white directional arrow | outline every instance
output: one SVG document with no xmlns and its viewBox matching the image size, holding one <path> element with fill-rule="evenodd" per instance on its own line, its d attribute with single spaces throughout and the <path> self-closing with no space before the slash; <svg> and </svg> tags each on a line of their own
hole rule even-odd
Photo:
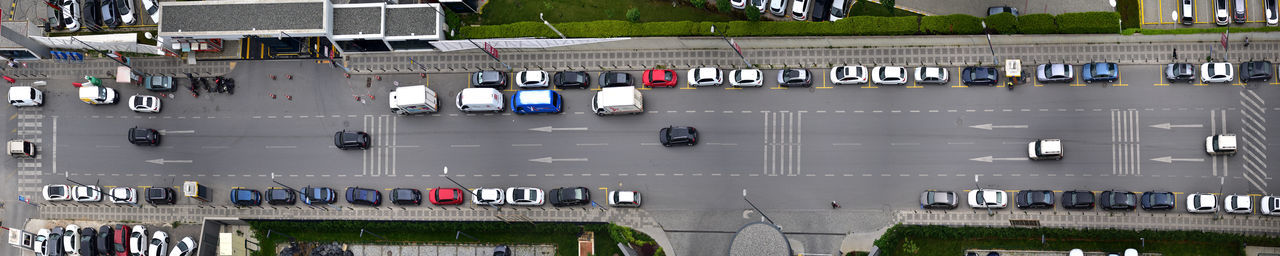
<svg viewBox="0 0 1280 256">
<path fill-rule="evenodd" d="M 558 161 L 566 161 L 585 162 L 589 160 L 586 158 L 566 158 L 558 159 L 549 157 L 545 157 L 543 158 L 529 159 L 529 161 L 539 162 L 546 163 L 550 163 Z"/>
<path fill-rule="evenodd" d="M 1171 156 L 1165 156 L 1167 157 L 1154 158 L 1149 160 L 1167 163 L 1171 163 L 1175 161 L 1194 162 L 1202 162 L 1205 160 L 1202 158 L 1174 158 Z"/>
<path fill-rule="evenodd" d="M 989 124 L 974 125 L 968 127 L 987 130 L 991 130 L 994 128 L 1028 128 L 1028 125 L 995 125 L 988 123 Z"/>
<path fill-rule="evenodd" d="M 528 130 L 545 132 L 549 133 L 553 131 L 585 131 L 589 129 L 586 127 L 582 127 L 560 128 L 555 128 L 551 126 L 544 126 L 546 127 L 542 127 L 532 128 Z"/>
<path fill-rule="evenodd" d="M 1168 123 L 1162 123 L 1160 124 L 1150 125 L 1150 127 L 1164 129 L 1169 130 L 1173 128 L 1201 128 L 1204 126 L 1201 124 L 1188 124 L 1176 125 Z"/>
<path fill-rule="evenodd" d="M 196 132 L 193 130 L 171 130 L 173 131 L 167 130 L 159 130 L 160 133 L 165 135 L 170 134 L 193 134 Z"/>
<path fill-rule="evenodd" d="M 1023 160 L 1027 160 L 1027 158 L 1018 157 L 1010 158 L 998 158 L 991 156 L 983 156 L 985 157 L 972 158 L 968 160 L 976 161 L 985 162 L 989 163 L 995 161 L 1006 161 Z"/>
<path fill-rule="evenodd" d="M 166 160 L 162 158 L 161 159 L 157 159 L 147 160 L 145 162 L 161 165 L 163 165 L 166 163 L 192 163 L 192 160 Z"/>
</svg>

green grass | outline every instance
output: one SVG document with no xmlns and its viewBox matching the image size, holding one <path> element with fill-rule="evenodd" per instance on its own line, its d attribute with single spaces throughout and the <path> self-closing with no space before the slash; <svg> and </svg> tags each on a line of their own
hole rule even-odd
<svg viewBox="0 0 1280 256">
<path fill-rule="evenodd" d="M 1116 3 L 1116 11 L 1120 14 L 1123 28 L 1139 28 L 1141 24 L 1139 10 L 1140 12 L 1140 5 L 1138 0 L 1118 0 Z"/>
<path fill-rule="evenodd" d="M 469 14 L 463 15 L 463 21 L 469 25 L 493 25 L 527 21 L 541 22 L 538 13 L 543 13 L 546 20 L 553 23 L 604 20 L 626 20 L 626 11 L 634 7 L 640 10 L 639 22 L 674 21 L 721 21 L 744 20 L 740 10 L 731 11 L 732 15 L 716 12 L 710 3 L 707 8 L 696 8 L 691 6 L 687 0 L 678 0 L 678 5 L 673 7 L 671 0 L 489 0 L 481 9 L 481 15 Z"/>
<path fill-rule="evenodd" d="M 942 226 L 917 226 L 899 225 L 891 228 L 876 243 L 888 256 L 909 255 L 962 255 L 965 249 L 978 249 L 1066 251 L 1077 248 L 1087 251 L 1104 251 L 1117 252 L 1131 247 L 1146 253 L 1161 253 L 1167 256 L 1192 256 L 1205 255 L 1228 256 L 1243 255 L 1243 244 L 1266 246 L 1280 245 L 1280 240 L 1273 237 L 1251 236 L 1194 231 L 1141 231 L 1106 229 L 1019 228 L 946 227 Z"/>
<path fill-rule="evenodd" d="M 924 238 L 910 239 L 920 248 L 919 255 L 962 255 L 965 249 L 1039 250 L 1052 251 L 1066 251 L 1077 248 L 1085 249 L 1087 251 L 1101 251 L 1118 252 L 1128 248 L 1141 248 L 1141 241 L 1137 239 L 1118 241 L 1102 241 L 1080 238 L 1076 240 L 1046 239 L 1046 243 L 1042 245 L 1038 236 L 1022 239 L 995 239 L 991 238 L 971 239 L 932 239 Z M 1141 252 L 1159 252 L 1166 256 L 1180 256 L 1217 255 L 1224 256 L 1241 254 L 1238 244 L 1220 244 L 1198 243 L 1186 241 L 1149 241 Z"/>
<path fill-rule="evenodd" d="M 417 228 L 390 228 L 386 225 L 369 225 L 365 230 L 386 238 L 369 235 L 361 237 L 359 228 L 329 228 L 324 232 L 317 232 L 313 230 L 292 228 L 303 222 L 269 221 L 249 221 L 263 250 L 258 252 L 253 256 L 276 256 L 274 249 L 278 243 L 288 243 L 288 237 L 276 234 L 269 238 L 265 237 L 268 228 L 275 232 L 280 232 L 304 242 L 337 242 L 355 244 L 476 244 L 494 245 L 499 244 L 555 244 L 557 256 L 577 256 L 577 235 L 578 225 L 584 226 L 589 231 L 595 232 L 594 243 L 596 255 L 608 255 L 621 254 L 607 230 L 608 224 L 538 223 L 538 230 L 559 229 L 555 231 L 538 232 L 534 230 L 534 225 L 527 223 L 480 223 L 485 227 L 477 227 L 472 223 L 440 222 L 387 222 L 333 221 L 345 226 L 360 227 L 370 223 L 409 223 L 405 227 L 419 227 Z M 478 241 L 463 236 L 456 240 L 456 229 L 478 239 Z"/>
<path fill-rule="evenodd" d="M 850 16 L 874 16 L 887 17 L 910 16 L 923 16 L 923 15 L 905 10 L 901 9 L 895 8 L 893 13 L 890 13 L 882 4 L 862 0 L 858 0 L 850 7 Z"/>
</svg>

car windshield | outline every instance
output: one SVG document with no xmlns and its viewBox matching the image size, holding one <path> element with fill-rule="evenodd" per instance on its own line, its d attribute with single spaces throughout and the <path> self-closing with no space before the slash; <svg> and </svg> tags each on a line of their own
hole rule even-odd
<svg viewBox="0 0 1280 256">
<path fill-rule="evenodd" d="M 127 250 L 124 247 L 124 243 L 115 243 L 114 246 L 115 251 L 119 252 L 123 252 Z"/>
<path fill-rule="evenodd" d="M 252 193 L 251 191 L 247 190 L 237 190 L 237 198 L 241 200 L 247 200 L 251 199 Z"/>
<path fill-rule="evenodd" d="M 1216 1 L 1218 5 L 1217 8 L 1220 9 L 1227 9 L 1227 5 L 1226 0 L 1218 0 Z"/>
<path fill-rule="evenodd" d="M 830 11 L 832 16 L 837 17 L 843 17 L 844 15 L 844 14 L 843 10 L 839 7 L 832 7 Z"/>
<path fill-rule="evenodd" d="M 176 247 L 179 251 L 185 251 L 189 250 L 188 246 L 184 243 L 180 242 Z"/>
<path fill-rule="evenodd" d="M 583 198 L 582 193 L 582 191 L 578 189 L 572 189 L 570 193 L 571 197 L 571 199 L 578 199 Z"/>
</svg>

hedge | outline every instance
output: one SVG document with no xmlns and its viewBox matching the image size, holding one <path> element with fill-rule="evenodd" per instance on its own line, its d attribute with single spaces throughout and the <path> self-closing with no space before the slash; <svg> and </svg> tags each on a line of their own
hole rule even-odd
<svg viewBox="0 0 1280 256">
<path fill-rule="evenodd" d="M 557 243 L 557 255 L 576 255 L 576 237 L 580 231 L 591 231 L 596 233 L 596 249 L 598 254 L 607 255 L 618 253 L 614 242 L 626 242 L 654 250 L 661 256 L 663 249 L 648 235 L 628 228 L 606 223 L 540 223 L 533 225 L 526 223 L 481 222 L 425 222 L 403 221 L 355 221 L 335 220 L 313 221 L 276 221 L 248 220 L 249 224 L 261 248 L 273 248 L 253 253 L 257 256 L 268 256 L 275 255 L 275 243 L 285 241 L 295 235 L 301 241 L 327 242 L 331 241 L 382 244 L 396 244 L 426 242 L 436 242 L 459 243 L 454 240 L 456 230 L 481 238 L 484 243 Z M 379 236 L 359 236 L 361 228 Z M 266 238 L 268 230 L 274 231 L 278 234 Z"/>
<path fill-rule="evenodd" d="M 973 34 L 982 33 L 981 19 L 970 15 L 962 14 L 952 14 L 954 15 L 936 16 L 925 16 L 920 19 L 919 32 L 923 34 L 949 35 L 950 34 Z"/>
<path fill-rule="evenodd" d="M 1018 29 L 1021 33 L 1028 34 L 1056 34 L 1059 30 L 1053 15 L 1047 14 L 1031 14 L 1029 15 L 1024 15 L 1017 18 L 1018 25 Z"/>
<path fill-rule="evenodd" d="M 1115 8 L 1121 19 L 1123 28 L 1139 28 L 1141 24 L 1141 17 L 1139 13 L 1141 6 L 1138 0 L 1117 0 Z"/>
<path fill-rule="evenodd" d="M 1088 243 L 1117 242 L 1128 245 L 1135 245 L 1145 240 L 1147 252 L 1160 252 L 1168 255 L 1187 254 L 1187 251 L 1174 251 L 1199 245 L 1212 246 L 1219 249 L 1226 247 L 1232 251 L 1242 249 L 1244 244 L 1263 246 L 1280 246 L 1280 240 L 1274 237 L 1254 236 L 1196 231 L 1169 231 L 1101 229 L 1028 228 L 950 227 L 932 226 L 894 225 L 873 243 L 889 256 L 903 255 L 898 253 L 911 250 L 922 251 L 919 247 L 932 246 L 929 241 L 959 241 L 963 244 L 984 241 L 1002 244 L 1000 249 L 1021 250 L 1017 244 L 1027 243 L 1042 246 L 1040 242 L 1042 234 L 1050 247 L 1068 245 L 1067 243 Z M 961 255 L 963 250 L 974 247 L 957 245 L 957 248 L 947 248 L 945 255 Z M 1087 251 L 1112 248 L 1080 248 Z M 1206 254 L 1191 252 L 1191 255 Z M 994 249 L 996 248 L 973 248 L 976 249 Z M 1244 254 L 1241 250 L 1237 255 Z"/>
<path fill-rule="evenodd" d="M 1080 13 L 1065 13 L 1057 16 L 1056 20 L 1059 27 L 1059 33 L 1068 34 L 1109 34 L 1121 32 L 1119 14 L 1115 12 L 1082 12 Z"/>
<path fill-rule="evenodd" d="M 919 17 L 874 17 L 861 16 L 843 19 L 840 22 L 852 23 L 854 35 L 909 35 L 918 33 L 919 23 Z"/>
<path fill-rule="evenodd" d="M 1006 34 L 1015 34 L 1019 33 L 1018 26 L 1018 17 L 1014 16 L 1010 13 L 999 13 L 999 14 L 988 16 L 985 20 L 987 28 L 994 30 L 993 33 Z"/>
</svg>

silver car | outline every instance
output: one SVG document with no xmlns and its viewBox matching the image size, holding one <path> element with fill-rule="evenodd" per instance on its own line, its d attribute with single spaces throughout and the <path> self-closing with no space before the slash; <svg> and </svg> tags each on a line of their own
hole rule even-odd
<svg viewBox="0 0 1280 256">
<path fill-rule="evenodd" d="M 788 0 L 772 0 L 769 4 L 769 11 L 775 16 L 781 17 L 785 17 L 786 13 L 786 9 Z"/>
<path fill-rule="evenodd" d="M 922 193 L 920 199 L 921 208 L 926 209 L 953 209 L 957 207 L 957 197 L 955 193 L 951 191 L 938 191 L 930 190 Z"/>
<path fill-rule="evenodd" d="M 1042 83 L 1055 82 L 1072 82 L 1074 78 L 1074 73 L 1071 65 L 1063 64 L 1042 64 L 1037 67 L 1037 81 Z"/>
</svg>

